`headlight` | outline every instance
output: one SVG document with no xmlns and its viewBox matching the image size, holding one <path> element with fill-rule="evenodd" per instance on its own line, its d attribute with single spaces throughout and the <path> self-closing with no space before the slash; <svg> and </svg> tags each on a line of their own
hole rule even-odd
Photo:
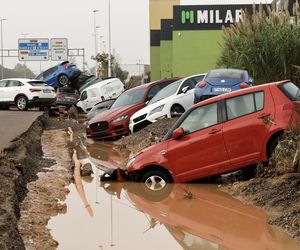
<svg viewBox="0 0 300 250">
<path fill-rule="evenodd" d="M 120 121 L 126 120 L 128 117 L 128 115 L 123 115 L 125 116 L 121 116 L 113 120 L 112 123 L 116 123 Z"/>
<path fill-rule="evenodd" d="M 162 106 L 159 106 L 156 108 L 150 111 L 149 116 L 155 113 L 162 111 L 165 105 L 160 105 Z"/>
<path fill-rule="evenodd" d="M 129 166 L 134 162 L 136 158 L 134 157 L 130 159 L 129 159 L 126 165 L 126 169 L 128 169 Z"/>
</svg>

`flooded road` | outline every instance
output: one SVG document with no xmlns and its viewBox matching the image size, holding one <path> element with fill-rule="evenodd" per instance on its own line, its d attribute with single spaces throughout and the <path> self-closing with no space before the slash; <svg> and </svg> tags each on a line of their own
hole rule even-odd
<svg viewBox="0 0 300 250">
<path fill-rule="evenodd" d="M 54 238 L 59 244 L 58 249 L 120 249 L 124 250 L 145 249 L 248 249 L 300 249 L 300 247 L 282 231 L 267 225 L 267 216 L 263 211 L 252 206 L 245 205 L 230 196 L 219 191 L 215 185 L 199 184 L 178 184 L 168 185 L 162 190 L 154 194 L 141 183 L 100 183 L 98 176 L 103 172 L 94 165 L 94 178 L 82 178 L 82 189 L 72 184 L 68 187 L 70 191 L 66 200 L 67 210 L 65 214 L 58 215 L 50 220 L 48 225 Z M 107 167 L 112 167 L 124 164 L 130 152 L 115 152 L 111 144 L 98 142 L 89 146 L 90 160 L 95 164 L 100 164 Z"/>
</svg>

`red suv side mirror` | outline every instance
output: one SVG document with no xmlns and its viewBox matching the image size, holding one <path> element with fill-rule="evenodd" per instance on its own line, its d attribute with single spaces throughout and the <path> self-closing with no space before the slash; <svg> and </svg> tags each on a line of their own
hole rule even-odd
<svg viewBox="0 0 300 250">
<path fill-rule="evenodd" d="M 184 135 L 184 131 L 183 128 L 180 127 L 180 128 L 175 129 L 172 134 L 172 138 L 176 140 L 177 139 L 178 139 Z"/>
</svg>

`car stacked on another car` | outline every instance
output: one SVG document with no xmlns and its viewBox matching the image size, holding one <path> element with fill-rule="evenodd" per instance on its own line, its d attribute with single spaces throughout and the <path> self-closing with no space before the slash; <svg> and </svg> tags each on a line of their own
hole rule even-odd
<svg viewBox="0 0 300 250">
<path fill-rule="evenodd" d="M 128 90 L 122 93 L 116 100 L 109 110 L 103 112 L 92 119 L 89 123 L 87 130 L 87 136 L 96 139 L 110 139 L 125 135 L 129 133 L 129 120 L 133 113 L 142 108 L 156 95 L 158 91 L 170 84 L 179 79 L 180 78 L 171 78 L 140 85 L 134 88 Z"/>
<path fill-rule="evenodd" d="M 79 100 L 80 98 L 79 94 L 77 90 L 67 86 L 63 86 L 65 87 L 61 87 L 57 88 L 56 92 L 56 96 L 57 96 L 55 104 L 64 106 L 69 107 L 76 104 Z"/>
<path fill-rule="evenodd" d="M 81 71 L 73 64 L 66 61 L 55 66 L 50 68 L 42 73 L 35 78 L 38 80 L 40 80 L 45 82 L 49 85 L 55 88 L 70 85 L 72 85 L 72 82 L 76 82 L 81 73 Z"/>
<path fill-rule="evenodd" d="M 138 111 L 131 116 L 129 126 L 131 133 L 135 132 L 156 121 L 163 118 L 170 118 L 184 113 L 193 103 L 193 98 L 195 85 L 200 82 L 204 78 L 205 74 L 198 74 L 181 79 L 169 85 L 163 89 L 159 91 L 155 97 L 151 99 L 147 106 Z"/>
<path fill-rule="evenodd" d="M 147 186 L 164 185 L 168 182 L 186 182 L 224 173 L 255 165 L 259 162 L 266 163 L 278 141 L 279 137 L 285 129 L 298 126 L 300 110 L 300 89 L 288 80 L 257 86 L 233 92 L 208 99 L 196 104 L 181 117 L 160 143 L 144 149 L 127 162 L 127 168 L 128 174 L 131 179 L 144 182 Z"/>
<path fill-rule="evenodd" d="M 4 79 L 0 81 L 0 106 L 6 109 L 10 106 L 14 105 L 20 110 L 24 111 L 32 107 L 38 107 L 42 109 L 44 107 L 49 107 L 56 101 L 56 96 L 54 88 L 48 86 L 45 82 L 31 79 L 16 78 L 14 79 Z"/>
<path fill-rule="evenodd" d="M 210 70 L 207 74 L 204 79 L 195 86 L 194 99 L 194 103 L 196 103 L 214 96 L 238 90 L 252 86 L 253 79 L 251 78 L 246 70 L 232 69 L 213 69 L 215 70 Z"/>
</svg>

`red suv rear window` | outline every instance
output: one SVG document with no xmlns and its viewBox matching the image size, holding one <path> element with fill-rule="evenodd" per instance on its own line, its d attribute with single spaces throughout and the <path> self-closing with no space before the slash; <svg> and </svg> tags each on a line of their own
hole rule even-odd
<svg viewBox="0 0 300 250">
<path fill-rule="evenodd" d="M 292 101 L 300 100 L 300 91 L 298 87 L 294 84 L 292 82 L 288 82 L 279 86 L 280 90 Z"/>
</svg>

